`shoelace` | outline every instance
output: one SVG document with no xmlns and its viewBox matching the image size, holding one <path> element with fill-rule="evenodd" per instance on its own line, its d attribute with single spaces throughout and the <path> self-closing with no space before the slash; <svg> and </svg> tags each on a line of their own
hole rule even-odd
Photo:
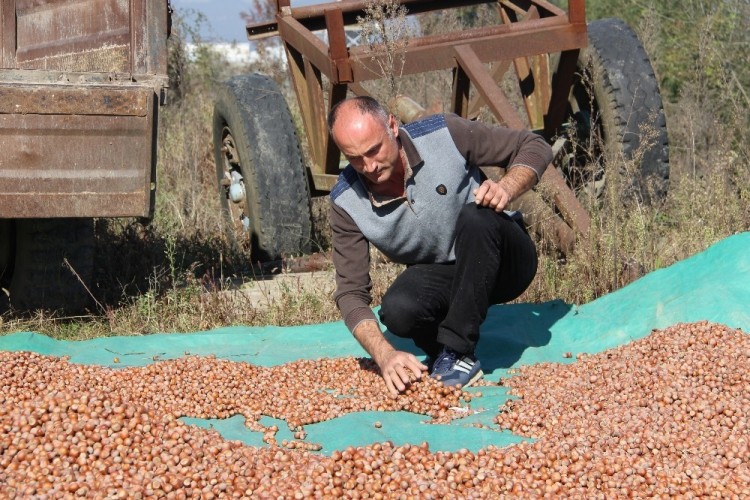
<svg viewBox="0 0 750 500">
<path fill-rule="evenodd" d="M 454 365 L 458 358 L 458 354 L 454 351 L 447 349 L 445 349 L 438 357 L 435 362 L 434 366 L 433 371 L 438 373 L 450 369 Z"/>
</svg>

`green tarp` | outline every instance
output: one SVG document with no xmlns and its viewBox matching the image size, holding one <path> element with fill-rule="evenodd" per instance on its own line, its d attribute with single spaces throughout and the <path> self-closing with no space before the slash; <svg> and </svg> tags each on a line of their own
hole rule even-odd
<svg viewBox="0 0 750 500">
<path fill-rule="evenodd" d="M 574 362 L 576 354 L 600 352 L 648 335 L 652 329 L 664 328 L 680 322 L 711 321 L 747 331 L 750 323 L 750 233 L 743 233 L 725 239 L 699 254 L 664 269 L 656 271 L 617 291 L 582 306 L 573 306 L 557 300 L 541 304 L 493 305 L 482 328 L 478 353 L 487 379 L 495 381 L 504 376 L 508 368 L 548 361 L 565 363 Z M 235 327 L 188 334 L 165 334 L 103 338 L 86 341 L 57 341 L 36 333 L 20 332 L 0 337 L 0 350 L 25 350 L 53 356 L 70 356 L 70 362 L 118 367 L 142 365 L 186 355 L 208 355 L 266 366 L 276 365 L 299 359 L 366 355 L 341 322 L 293 327 Z M 429 442 L 431 450 L 479 449 L 489 445 L 502 446 L 519 441 L 519 437 L 495 429 L 492 422 L 498 408 L 508 397 L 503 387 L 481 387 L 482 397 L 472 400 L 472 415 L 447 425 L 424 425 L 427 417 L 401 412 L 389 413 L 361 412 L 306 427 L 308 441 L 322 444 L 324 453 L 350 446 L 390 440 L 396 444 Z M 188 423 L 214 427 L 227 437 L 262 447 L 261 435 L 245 429 L 242 416 L 220 421 L 203 421 L 185 418 Z M 410 341 L 390 337 L 398 348 L 415 351 Z M 285 439 L 286 425 L 280 421 L 278 440 Z M 373 425 L 376 420 L 382 423 L 379 429 Z"/>
</svg>

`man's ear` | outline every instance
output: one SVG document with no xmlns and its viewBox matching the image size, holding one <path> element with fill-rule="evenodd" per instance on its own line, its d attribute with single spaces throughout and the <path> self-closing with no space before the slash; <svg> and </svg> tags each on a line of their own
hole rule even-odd
<svg viewBox="0 0 750 500">
<path fill-rule="evenodd" d="M 392 113 L 389 116 L 389 121 L 388 126 L 392 136 L 394 138 L 398 137 L 398 132 L 399 126 L 398 122 Z"/>
</svg>

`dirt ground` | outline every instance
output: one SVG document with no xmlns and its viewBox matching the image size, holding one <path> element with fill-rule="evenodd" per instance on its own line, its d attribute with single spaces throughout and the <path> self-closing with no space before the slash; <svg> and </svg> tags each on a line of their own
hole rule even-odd
<svg viewBox="0 0 750 500">
<path fill-rule="evenodd" d="M 253 306 L 260 310 L 266 310 L 275 302 L 279 301 L 284 295 L 292 291 L 297 295 L 312 294 L 320 296 L 328 296 L 335 290 L 334 271 L 331 269 L 311 272 L 287 273 L 272 275 L 265 279 L 257 279 L 241 286 L 238 291 L 249 299 Z"/>
</svg>

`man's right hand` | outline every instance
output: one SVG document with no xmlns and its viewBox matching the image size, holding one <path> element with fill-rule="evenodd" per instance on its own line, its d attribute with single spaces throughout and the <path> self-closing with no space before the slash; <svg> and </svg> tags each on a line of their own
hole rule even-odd
<svg viewBox="0 0 750 500">
<path fill-rule="evenodd" d="M 427 366 L 422 363 L 412 354 L 407 352 L 392 350 L 384 355 L 382 360 L 378 363 L 388 391 L 395 397 L 400 393 L 404 391 L 411 382 L 422 377 L 422 372 L 427 370 Z"/>
<path fill-rule="evenodd" d="M 412 380 L 421 378 L 423 370 L 427 370 L 427 366 L 418 361 L 416 357 L 411 353 L 395 350 L 382 333 L 377 323 L 373 321 L 363 321 L 352 331 L 355 337 L 363 347 L 372 357 L 379 367 L 389 393 L 394 397 L 403 392 Z"/>
</svg>

